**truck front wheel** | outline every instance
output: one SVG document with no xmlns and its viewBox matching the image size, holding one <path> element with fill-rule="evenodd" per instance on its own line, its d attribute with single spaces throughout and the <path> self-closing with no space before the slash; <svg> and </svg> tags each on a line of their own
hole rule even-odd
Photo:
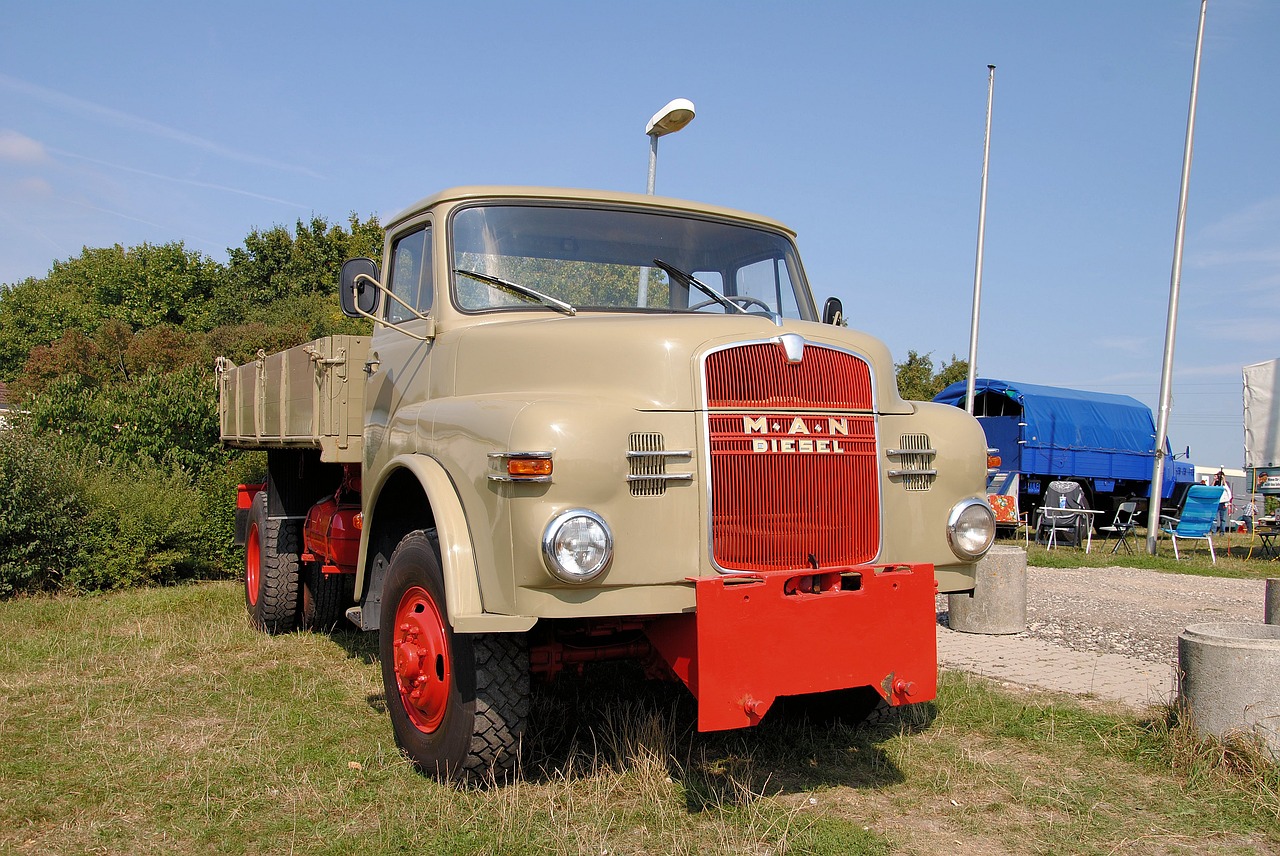
<svg viewBox="0 0 1280 856">
<path fill-rule="evenodd" d="M 293 631 L 296 626 L 299 595 L 300 531 L 295 521 L 268 518 L 267 490 L 257 492 L 251 507 L 246 546 L 245 597 L 247 610 L 254 626 L 272 635 Z"/>
<path fill-rule="evenodd" d="M 387 705 L 398 745 L 422 771 L 450 779 L 503 778 L 515 768 L 529 707 L 529 674 L 527 646 L 523 634 L 455 634 L 448 621 L 442 573 L 437 551 L 423 530 L 407 534 L 391 556 L 382 594 L 379 649 Z"/>
</svg>

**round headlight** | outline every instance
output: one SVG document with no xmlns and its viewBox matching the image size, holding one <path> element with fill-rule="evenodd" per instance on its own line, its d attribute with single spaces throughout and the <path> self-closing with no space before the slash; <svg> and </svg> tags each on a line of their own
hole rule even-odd
<svg viewBox="0 0 1280 856">
<path fill-rule="evenodd" d="M 543 537 L 543 552 L 549 569 L 557 578 L 570 582 L 578 583 L 590 581 L 604 571 L 611 559 L 613 546 L 611 533 L 605 521 L 597 513 L 584 509 L 574 509 L 560 513 L 548 524 Z"/>
<path fill-rule="evenodd" d="M 947 529 L 948 542 L 953 552 L 960 558 L 966 560 L 980 559 L 992 545 L 995 535 L 995 516 L 987 503 L 980 499 L 970 498 L 959 503 L 953 508 L 948 520 Z"/>
</svg>

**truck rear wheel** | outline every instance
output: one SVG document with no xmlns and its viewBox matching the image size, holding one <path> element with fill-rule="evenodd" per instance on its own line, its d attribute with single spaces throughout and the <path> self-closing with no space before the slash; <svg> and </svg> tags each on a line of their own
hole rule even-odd
<svg viewBox="0 0 1280 856">
<path fill-rule="evenodd" d="M 293 631 L 296 626 L 299 595 L 300 531 L 295 521 L 268 518 L 267 491 L 262 489 L 253 499 L 246 542 L 245 598 L 247 611 L 254 626 L 272 635 Z"/>
<path fill-rule="evenodd" d="M 350 574 L 324 574 L 317 563 L 312 563 L 303 574 L 300 625 L 307 630 L 325 632 L 332 630 L 344 617 L 346 608 L 353 603 L 354 576 Z"/>
<path fill-rule="evenodd" d="M 421 770 L 445 778 L 464 780 L 492 775 L 500 781 L 514 770 L 529 710 L 529 664 L 524 634 L 455 634 L 448 622 L 442 573 L 437 552 L 425 532 L 415 531 L 404 537 L 391 556 L 382 594 L 379 648 L 387 705 L 398 745 Z"/>
</svg>

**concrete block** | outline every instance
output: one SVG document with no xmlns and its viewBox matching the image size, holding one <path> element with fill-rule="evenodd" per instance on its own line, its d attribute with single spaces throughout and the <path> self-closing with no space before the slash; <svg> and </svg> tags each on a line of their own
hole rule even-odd
<svg viewBox="0 0 1280 856">
<path fill-rule="evenodd" d="M 974 592 L 948 595 L 949 625 L 953 630 L 968 633 L 995 635 L 1019 633 L 1026 629 L 1027 597 L 1026 550 L 1011 546 L 995 545 L 977 565 Z"/>
<path fill-rule="evenodd" d="M 1256 738 L 1263 749 L 1280 761 L 1280 625 L 1241 623 L 1206 623 L 1188 626 L 1179 636 L 1179 702 L 1189 716 L 1193 728 L 1202 735 L 1221 738 L 1237 733 Z"/>
</svg>

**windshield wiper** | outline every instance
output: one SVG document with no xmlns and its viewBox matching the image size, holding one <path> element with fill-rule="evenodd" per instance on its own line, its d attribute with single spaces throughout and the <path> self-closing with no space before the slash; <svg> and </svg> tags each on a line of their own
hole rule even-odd
<svg viewBox="0 0 1280 856">
<path fill-rule="evenodd" d="M 696 287 L 715 301 L 736 312 L 744 314 L 748 314 L 746 309 L 734 303 L 714 288 L 702 282 L 690 274 L 660 259 L 654 258 L 653 264 L 677 280 L 687 288 L 691 286 Z"/>
<path fill-rule="evenodd" d="M 572 316 L 576 315 L 576 310 L 572 305 L 530 287 L 483 273 L 455 267 L 454 272 L 477 280 L 537 301 L 544 305 Z"/>
</svg>

